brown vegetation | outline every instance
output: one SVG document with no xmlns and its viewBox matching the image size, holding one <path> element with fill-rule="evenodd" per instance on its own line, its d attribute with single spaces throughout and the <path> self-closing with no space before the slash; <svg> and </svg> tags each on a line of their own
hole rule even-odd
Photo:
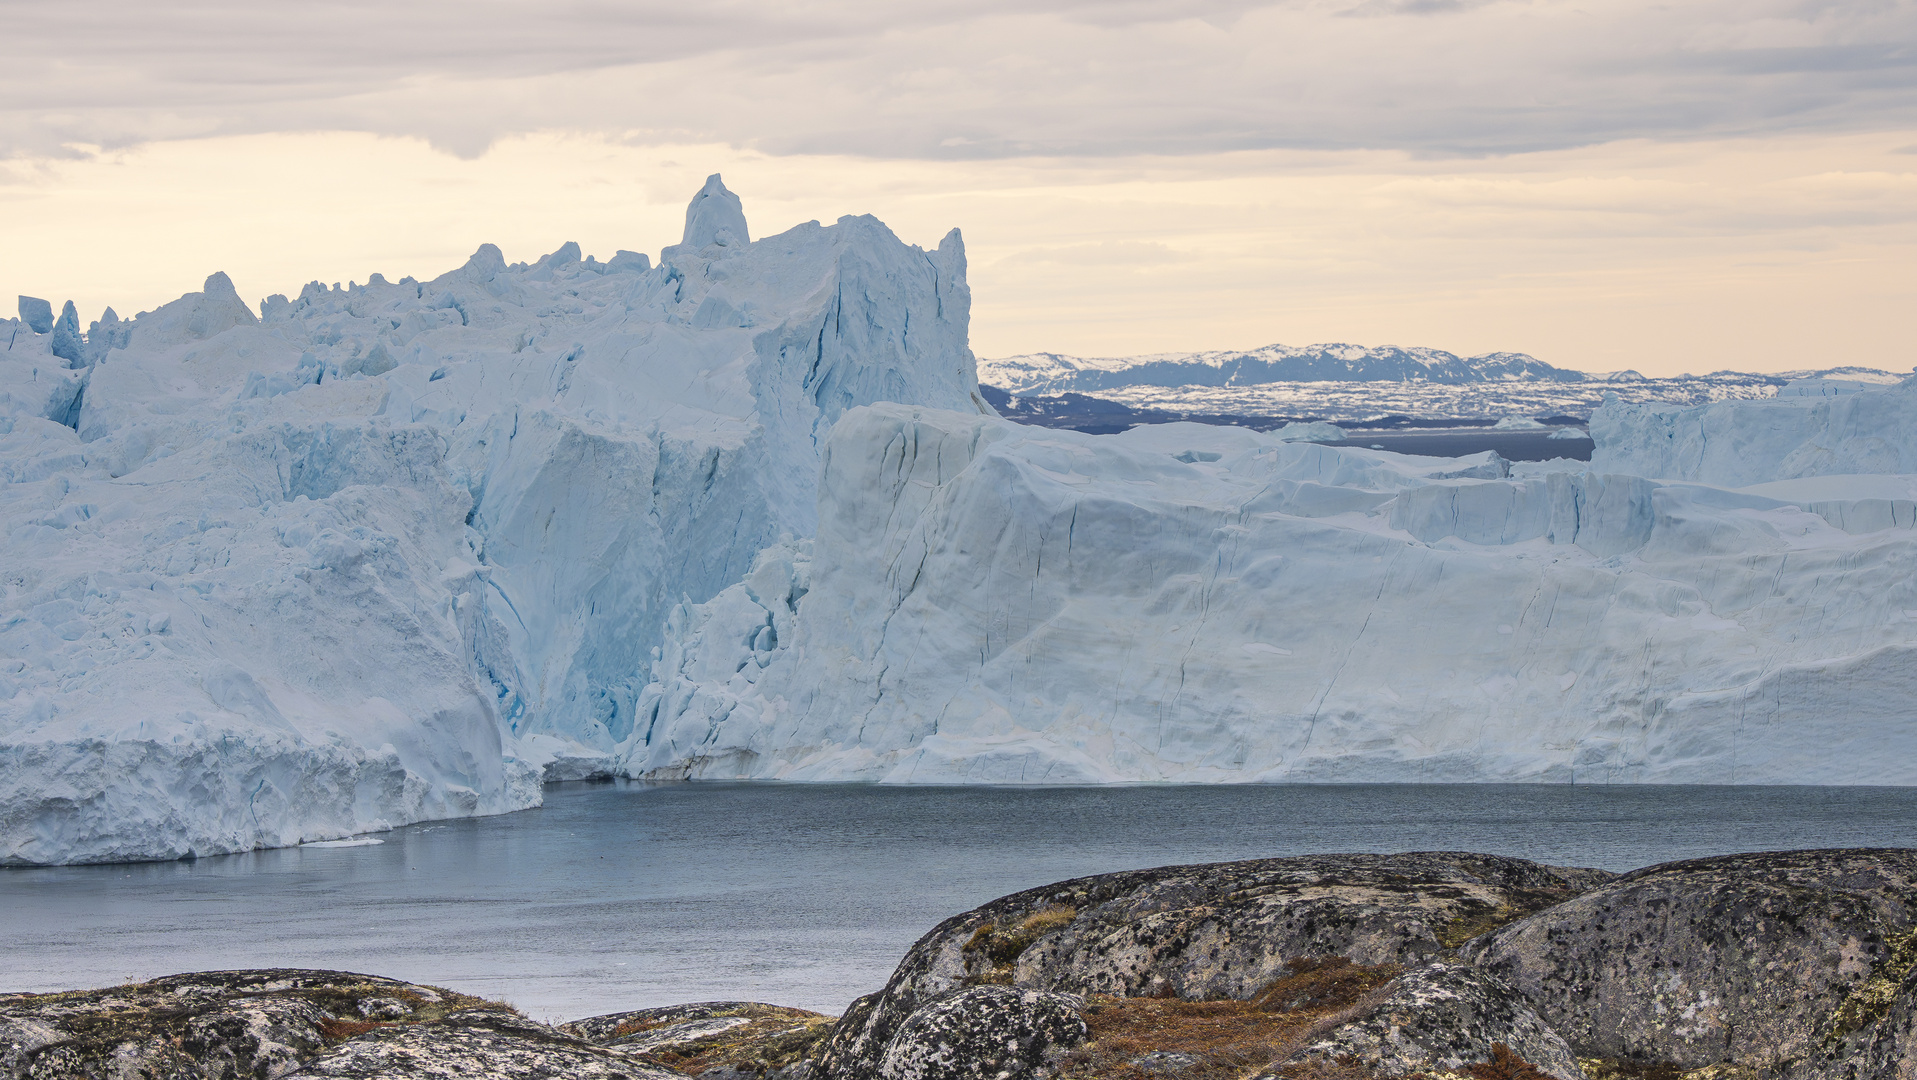
<svg viewBox="0 0 1917 1080">
<path fill-rule="evenodd" d="M 707 1036 L 653 1049 L 638 1056 L 653 1063 L 693 1075 L 720 1068 L 755 1074 L 789 1066 L 810 1057 L 832 1030 L 837 1018 L 798 1009 L 744 1003 L 735 1009 L 716 1011 L 713 1016 L 750 1016 L 751 1021 Z M 681 1018 L 628 1021 L 614 1030 L 613 1042 L 649 1031 L 669 1028 L 686 1022 Z"/>
<path fill-rule="evenodd" d="M 1147 1054 L 1182 1055 L 1191 1062 L 1176 1070 L 1180 1080 L 1233 1080 L 1286 1056 L 1346 1018 L 1365 997 L 1400 974 L 1397 965 L 1361 966 L 1339 957 L 1294 960 L 1289 963 L 1290 974 L 1266 986 L 1250 1000 L 1184 1001 L 1175 999 L 1092 997 L 1084 1013 L 1091 1039 L 1062 1062 L 1064 1077 L 1139 1080 L 1163 1074 Z M 1362 1069 L 1348 1077 L 1315 1076 L 1338 1065 L 1314 1062 L 1312 1080 L 1360 1080 Z"/>
<path fill-rule="evenodd" d="M 1515 1053 L 1503 1042 L 1493 1042 L 1492 1058 L 1486 1062 L 1468 1066 L 1465 1072 L 1476 1080 L 1553 1080 L 1549 1076 Z"/>
<path fill-rule="evenodd" d="M 990 967 L 972 980 L 977 983 L 1006 984 L 1013 982 L 1017 958 L 1042 935 L 1070 924 L 1078 916 L 1075 908 L 1062 905 L 1048 905 L 1012 924 L 989 923 L 980 927 L 961 948 L 962 953 L 983 958 Z"/>
<path fill-rule="evenodd" d="M 372 1021 L 337 1019 L 322 1019 L 317 1025 L 322 1035 L 329 1041 L 341 1041 L 356 1037 L 381 1026 L 379 1022 Z"/>
<path fill-rule="evenodd" d="M 1579 1058 L 1578 1063 L 1588 1080 L 1680 1080 L 1686 1070 L 1679 1066 L 1668 1062 L 1645 1062 L 1598 1058 Z"/>
</svg>

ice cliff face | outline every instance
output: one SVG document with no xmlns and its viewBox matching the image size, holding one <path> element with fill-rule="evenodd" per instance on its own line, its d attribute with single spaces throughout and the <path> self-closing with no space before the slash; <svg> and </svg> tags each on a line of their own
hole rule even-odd
<svg viewBox="0 0 1917 1080">
<path fill-rule="evenodd" d="M 684 241 L 651 260 L 628 251 L 600 264 L 569 244 L 532 264 L 509 265 L 490 244 L 442 278 L 274 295 L 255 317 L 221 273 L 199 292 L 125 322 L 110 312 L 81 336 L 70 307 L 57 324 L 0 321 L 0 568 L 0 864 L 200 855 L 333 836 L 431 817 L 506 811 L 538 804 L 538 763 L 558 748 L 577 756 L 626 742 L 666 614 L 681 600 L 703 601 L 740 579 L 763 546 L 814 532 L 820 445 L 850 407 L 890 399 L 978 411 L 962 245 L 955 230 L 934 252 L 906 246 L 870 216 L 749 241 L 741 202 L 713 176 L 689 208 Z"/>
<path fill-rule="evenodd" d="M 1179 424 L 1103 437 L 1019 427 L 991 418 L 882 404 L 847 414 L 827 444 L 817 542 L 769 548 L 746 581 L 676 615 L 626 759 L 634 775 L 957 782 L 1325 780 L 1917 784 L 1917 484 L 1905 475 L 1796 480 L 1741 490 L 1550 465 L 1513 468 L 1493 459 L 1424 459 L 1283 441 L 1247 431 Z M 1842 423 L 1880 427 L 1829 443 L 1833 462 L 1902 462 L 1914 444 L 1890 418 L 1909 415 L 1909 388 L 1843 398 Z M 1722 423 L 1740 432 L 1753 479 L 1793 475 L 1800 431 L 1757 412 L 1746 422 L 1688 415 L 1670 425 Z M 1632 422 L 1630 413 L 1593 426 L 1604 442 Z M 1647 449 L 1611 442 L 1611 460 L 1638 460 Z"/>
<path fill-rule="evenodd" d="M 1611 400 L 1593 416 L 1591 432 L 1597 443 L 1591 467 L 1733 487 L 1770 481 L 1843 474 L 1917 474 L 1917 377 L 1885 390 L 1845 380 L 1813 380 L 1787 385 L 1775 399 L 1721 402 L 1689 410 L 1654 404 L 1629 405 Z"/>
</svg>

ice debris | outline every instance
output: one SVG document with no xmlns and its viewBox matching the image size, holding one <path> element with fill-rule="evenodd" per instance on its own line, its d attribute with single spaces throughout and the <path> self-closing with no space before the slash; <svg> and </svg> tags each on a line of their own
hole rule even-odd
<svg viewBox="0 0 1917 1080">
<path fill-rule="evenodd" d="M 56 357 L 67 361 L 69 367 L 80 367 L 85 365 L 84 342 L 80 334 L 78 314 L 74 304 L 70 300 L 65 303 L 61 315 L 53 327 L 50 351 Z"/>
<path fill-rule="evenodd" d="M 1272 437 L 1282 441 L 1295 442 L 1337 443 L 1345 441 L 1348 437 L 1347 432 L 1337 425 L 1323 421 L 1290 422 L 1272 432 Z"/>
<path fill-rule="evenodd" d="M 747 244 L 750 238 L 740 198 L 724 186 L 719 173 L 710 176 L 688 206 L 682 244 L 695 251 L 714 244 L 726 247 L 735 247 Z"/>
<path fill-rule="evenodd" d="M 52 331 L 54 319 L 51 303 L 43 299 L 21 295 L 18 298 L 18 309 L 20 318 L 34 334 L 46 334 Z"/>
</svg>

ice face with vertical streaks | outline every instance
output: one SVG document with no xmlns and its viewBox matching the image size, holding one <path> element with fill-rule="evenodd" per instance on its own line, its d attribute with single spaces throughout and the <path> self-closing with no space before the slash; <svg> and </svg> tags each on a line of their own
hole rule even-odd
<svg viewBox="0 0 1917 1080">
<path fill-rule="evenodd" d="M 0 324 L 0 518 L 4 595 L 0 631 L 0 864 L 176 857 L 334 837 L 430 817 L 501 812 L 538 804 L 540 778 L 593 772 L 630 733 L 666 616 L 681 600 L 705 601 L 745 575 L 764 546 L 814 532 L 820 446 L 846 409 L 887 399 L 978 411 L 963 249 L 956 230 L 932 251 L 906 245 L 870 216 L 807 224 L 751 242 L 740 201 L 713 176 L 690 204 L 684 241 L 652 260 L 627 251 L 602 264 L 570 243 L 531 264 L 510 264 L 491 244 L 436 280 L 308 287 L 249 309 L 227 276 L 130 322 L 108 312 L 81 336 L 73 308 Z"/>
<path fill-rule="evenodd" d="M 1729 429 L 1750 449 L 1744 490 L 1601 471 L 1573 462 L 1512 466 L 1491 456 L 1441 460 L 1295 442 L 1242 429 L 1172 424 L 1107 437 L 1023 427 L 993 418 L 890 405 L 854 410 L 834 429 L 826 453 L 816 541 L 768 548 L 748 581 L 676 614 L 641 707 L 643 729 L 623 751 L 632 775 L 931 782 L 1498 781 L 1917 784 L 1917 476 L 1803 477 L 1801 445 L 1822 446 L 1828 461 L 1901 463 L 1914 444 L 1894 420 L 1914 393 L 1908 384 L 1839 410 L 1790 414 L 1798 427 L 1773 426 L 1770 412 L 1663 417 L 1664 430 Z M 1592 425 L 1601 447 L 1638 421 L 1629 414 Z M 1611 442 L 1613 460 L 1646 452 Z"/>
</svg>

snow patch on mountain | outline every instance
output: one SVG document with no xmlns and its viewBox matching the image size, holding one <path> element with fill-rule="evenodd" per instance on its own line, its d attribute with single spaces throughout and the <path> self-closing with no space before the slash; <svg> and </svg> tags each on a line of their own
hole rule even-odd
<svg viewBox="0 0 1917 1080">
<path fill-rule="evenodd" d="M 1057 413 L 1084 414 L 1087 423 L 1110 423 L 1100 412 L 1136 410 L 1154 417 L 1317 417 L 1348 424 L 1394 415 L 1422 418 L 1479 418 L 1488 423 L 1502 416 L 1588 415 L 1611 393 L 1628 402 L 1690 406 L 1716 401 L 1766 398 L 1782 394 L 1824 396 L 1892 385 L 1904 376 L 1871 368 L 1847 367 L 1765 374 L 1726 371 L 1652 379 L 1631 371 L 1588 373 L 1553 367 L 1521 353 L 1494 353 L 1465 359 L 1440 350 L 1321 345 L 1299 348 L 1275 345 L 1248 352 L 1179 353 L 1096 359 L 1041 353 L 980 361 L 981 382 L 1015 398 L 1006 415 L 1023 420 Z M 1091 400 L 1062 398 L 1072 394 L 1093 395 Z"/>
<path fill-rule="evenodd" d="M 1124 387 L 1239 387 L 1278 382 L 1372 381 L 1452 384 L 1497 381 L 1581 382 L 1589 378 L 1585 373 L 1557 368 L 1522 353 L 1500 352 L 1465 358 L 1435 348 L 1368 347 L 1338 343 L 1298 347 L 1275 344 L 1252 350 L 1153 354 L 1113 358 L 1083 358 L 1054 353 L 1033 353 L 980 362 L 980 380 L 1016 395 L 1091 393 Z"/>
</svg>

